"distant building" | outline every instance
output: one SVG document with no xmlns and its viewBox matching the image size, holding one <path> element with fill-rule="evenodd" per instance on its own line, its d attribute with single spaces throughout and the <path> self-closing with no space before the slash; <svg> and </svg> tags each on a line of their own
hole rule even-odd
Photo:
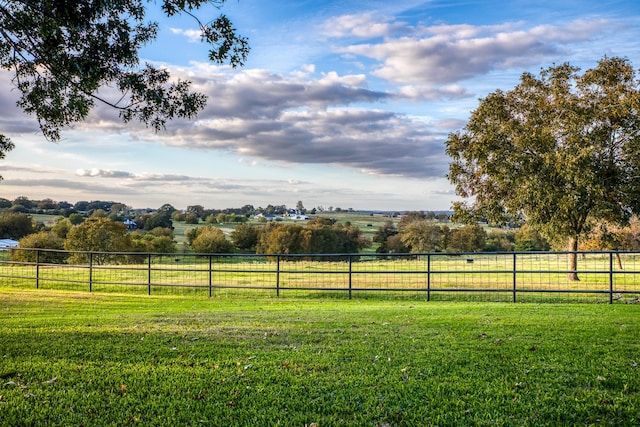
<svg viewBox="0 0 640 427">
<path fill-rule="evenodd" d="M 276 219 L 276 216 L 272 214 L 262 213 L 261 213 L 254 216 L 254 219 L 259 220 L 262 218 L 266 219 L 268 221 L 272 221 Z"/>
<path fill-rule="evenodd" d="M 9 249 L 18 247 L 19 243 L 18 241 L 11 239 L 0 239 L 0 251 L 5 251 Z"/>
<path fill-rule="evenodd" d="M 138 227 L 138 224 L 134 221 L 128 218 L 123 221 L 124 225 L 130 230 L 139 228 Z"/>
</svg>

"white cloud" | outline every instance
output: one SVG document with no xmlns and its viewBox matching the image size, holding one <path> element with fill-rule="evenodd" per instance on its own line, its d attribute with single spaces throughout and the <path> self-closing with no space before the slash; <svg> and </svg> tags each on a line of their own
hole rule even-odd
<svg viewBox="0 0 640 427">
<path fill-rule="evenodd" d="M 169 29 L 172 34 L 180 35 L 186 37 L 190 43 L 197 43 L 201 42 L 202 36 L 201 31 L 193 29 L 181 29 L 173 27 Z"/>
<path fill-rule="evenodd" d="M 567 43 L 586 43 L 611 23 L 601 19 L 592 21 L 575 21 L 561 27 L 548 25 L 538 26 L 528 29 L 520 29 L 514 25 L 493 26 L 443 25 L 422 28 L 413 35 L 386 39 L 382 42 L 374 42 L 349 45 L 336 49 L 340 52 L 376 60 L 372 74 L 397 84 L 409 84 L 438 85 L 455 83 L 498 69 L 539 63 L 544 58 L 559 53 Z"/>
<path fill-rule="evenodd" d="M 382 18 L 371 12 L 367 12 L 360 14 L 353 14 L 334 17 L 327 21 L 321 26 L 321 30 L 324 35 L 335 38 L 351 36 L 359 38 L 369 38 L 384 37 L 406 29 L 406 24 L 401 22 L 389 22 L 393 20 L 389 18 Z"/>
</svg>

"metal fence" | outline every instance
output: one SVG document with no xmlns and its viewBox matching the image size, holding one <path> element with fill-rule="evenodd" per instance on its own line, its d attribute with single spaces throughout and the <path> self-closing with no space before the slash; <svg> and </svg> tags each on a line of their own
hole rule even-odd
<svg viewBox="0 0 640 427">
<path fill-rule="evenodd" d="M 0 279 L 4 285 L 48 289 L 157 294 L 192 294 L 212 296 L 254 292 L 275 296 L 321 296 L 393 298 L 435 300 L 466 300 L 532 302 L 640 302 L 640 252 L 578 252 L 578 270 L 568 270 L 570 252 L 443 253 L 401 254 L 315 254 L 297 255 L 116 253 L 59 251 L 15 248 L 0 254 Z M 579 281 L 568 280 L 568 274 L 576 272 Z"/>
</svg>

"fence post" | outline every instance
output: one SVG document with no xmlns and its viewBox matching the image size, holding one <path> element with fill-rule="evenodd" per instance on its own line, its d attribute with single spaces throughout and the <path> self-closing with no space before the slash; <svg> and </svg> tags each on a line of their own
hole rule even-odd
<svg viewBox="0 0 640 427">
<path fill-rule="evenodd" d="M 39 253 L 40 253 L 39 249 L 36 249 L 36 289 L 39 289 Z"/>
<path fill-rule="evenodd" d="M 209 297 L 212 297 L 212 259 L 213 255 L 209 254 Z"/>
<path fill-rule="evenodd" d="M 430 301 L 431 287 L 431 254 L 430 252 L 427 256 L 427 301 Z"/>
<path fill-rule="evenodd" d="M 349 273 L 348 284 L 349 290 L 348 288 L 349 300 L 353 299 L 352 298 L 352 256 L 351 253 L 348 257 L 349 263 Z"/>
<path fill-rule="evenodd" d="M 89 292 L 92 292 L 93 272 L 93 252 L 90 252 L 89 255 Z"/>
<path fill-rule="evenodd" d="M 150 253 L 148 253 L 148 295 L 151 295 L 151 262 L 152 254 Z"/>
<path fill-rule="evenodd" d="M 513 301 L 515 304 L 517 297 L 517 289 L 516 285 L 517 281 L 516 279 L 517 271 L 517 255 L 514 251 L 513 256 Z"/>
<path fill-rule="evenodd" d="M 609 253 L 609 303 L 612 304 L 613 302 L 613 280 L 614 282 L 613 273 L 613 253 L 611 250 Z"/>
<path fill-rule="evenodd" d="M 276 296 L 279 297 L 280 291 L 280 255 L 276 255 Z"/>
</svg>

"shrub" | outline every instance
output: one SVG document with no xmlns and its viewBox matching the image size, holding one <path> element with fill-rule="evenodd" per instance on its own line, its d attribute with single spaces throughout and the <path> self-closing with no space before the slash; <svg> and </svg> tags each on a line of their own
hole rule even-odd
<svg viewBox="0 0 640 427">
<path fill-rule="evenodd" d="M 66 252 L 47 251 L 41 251 L 27 250 L 32 248 L 39 249 L 43 249 L 64 250 L 64 239 L 49 231 L 42 231 L 40 232 L 31 234 L 20 239 L 19 244 L 20 248 L 11 250 L 10 257 L 11 261 L 26 262 L 54 263 L 58 264 L 66 262 L 68 255 Z"/>
</svg>

